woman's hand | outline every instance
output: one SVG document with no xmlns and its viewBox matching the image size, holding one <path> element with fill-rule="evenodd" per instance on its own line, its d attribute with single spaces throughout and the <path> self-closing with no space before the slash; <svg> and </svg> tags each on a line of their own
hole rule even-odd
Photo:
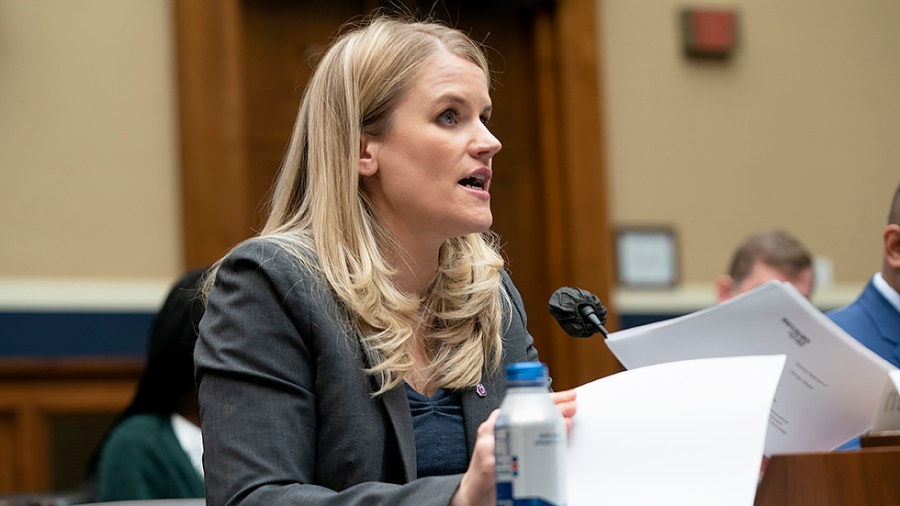
<svg viewBox="0 0 900 506">
<path fill-rule="evenodd" d="M 492 412 L 488 419 L 479 426 L 472 458 L 459 486 L 450 501 L 450 506 L 492 506 L 496 504 L 495 466 L 495 450 L 494 427 L 500 412 L 498 408 Z"/>
<path fill-rule="evenodd" d="M 555 392 L 551 392 L 550 395 L 554 402 L 560 410 L 565 418 L 567 429 L 571 429 L 572 423 L 572 418 L 576 411 L 576 390 L 564 390 L 566 391 Z"/>
</svg>

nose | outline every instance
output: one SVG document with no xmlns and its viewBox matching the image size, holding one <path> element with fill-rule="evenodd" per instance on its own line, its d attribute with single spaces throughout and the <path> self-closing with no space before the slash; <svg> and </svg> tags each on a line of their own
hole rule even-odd
<svg viewBox="0 0 900 506">
<path fill-rule="evenodd" d="M 487 125 L 479 122 L 478 131 L 471 145 L 473 156 L 488 160 L 501 150 L 502 145 L 498 138 L 488 129 Z"/>
</svg>

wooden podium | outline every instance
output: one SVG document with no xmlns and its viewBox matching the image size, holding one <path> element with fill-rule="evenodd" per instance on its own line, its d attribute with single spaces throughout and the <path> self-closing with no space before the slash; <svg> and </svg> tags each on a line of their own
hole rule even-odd
<svg viewBox="0 0 900 506">
<path fill-rule="evenodd" d="M 900 505 L 900 434 L 892 431 L 864 436 L 861 439 L 861 450 L 855 451 L 774 455 L 770 461 L 756 494 L 755 506 L 833 506 Z"/>
</svg>

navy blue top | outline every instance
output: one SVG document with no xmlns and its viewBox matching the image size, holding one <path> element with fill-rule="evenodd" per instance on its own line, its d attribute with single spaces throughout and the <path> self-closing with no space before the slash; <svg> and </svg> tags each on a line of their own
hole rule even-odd
<svg viewBox="0 0 900 506">
<path fill-rule="evenodd" d="M 467 468 L 467 447 L 460 393 L 441 388 L 433 396 L 428 397 L 418 392 L 408 384 L 405 384 L 413 423 L 416 452 L 417 476 L 420 477 L 464 473 Z"/>
</svg>

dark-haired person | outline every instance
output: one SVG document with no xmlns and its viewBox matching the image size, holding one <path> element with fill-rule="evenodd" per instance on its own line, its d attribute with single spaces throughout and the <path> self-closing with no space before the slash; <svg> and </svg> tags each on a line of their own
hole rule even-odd
<svg viewBox="0 0 900 506">
<path fill-rule="evenodd" d="M 809 298 L 813 290 L 814 278 L 811 255 L 795 236 L 781 230 L 769 230 L 752 235 L 745 240 L 736 250 L 731 261 L 728 274 L 720 275 L 716 282 L 716 295 L 718 304 L 771 280 L 777 280 L 791 283 L 800 293 Z"/>
<path fill-rule="evenodd" d="M 894 365 L 900 368 L 900 185 L 894 194 L 888 216 L 887 224 L 882 233 L 883 249 L 883 261 L 881 271 L 874 274 L 858 298 L 848 306 L 826 313 L 834 322 L 867 347 Z"/>
<path fill-rule="evenodd" d="M 237 246 L 215 267 L 195 355 L 201 411 L 208 505 L 492 505 L 495 501 L 493 424 L 505 392 L 504 369 L 507 364 L 539 358 L 527 329 L 522 300 L 505 269 L 491 226 L 492 159 L 502 146 L 487 126 L 492 115 L 489 68 L 482 49 L 463 33 L 439 24 L 378 17 L 341 35 L 324 54 L 308 84 L 276 184 L 270 214 L 259 236 Z M 574 390 L 553 394 L 564 416 L 575 412 Z"/>
<path fill-rule="evenodd" d="M 113 501 L 204 497 L 201 459 L 203 450 L 200 430 L 199 409 L 193 371 L 193 350 L 204 309 L 199 293 L 204 271 L 196 270 L 188 273 L 177 281 L 154 320 L 149 340 L 145 369 L 141 377 L 133 400 L 117 419 L 101 444 L 98 455 L 93 459 L 91 474 L 95 481 L 93 492 L 97 501 Z"/>
</svg>

